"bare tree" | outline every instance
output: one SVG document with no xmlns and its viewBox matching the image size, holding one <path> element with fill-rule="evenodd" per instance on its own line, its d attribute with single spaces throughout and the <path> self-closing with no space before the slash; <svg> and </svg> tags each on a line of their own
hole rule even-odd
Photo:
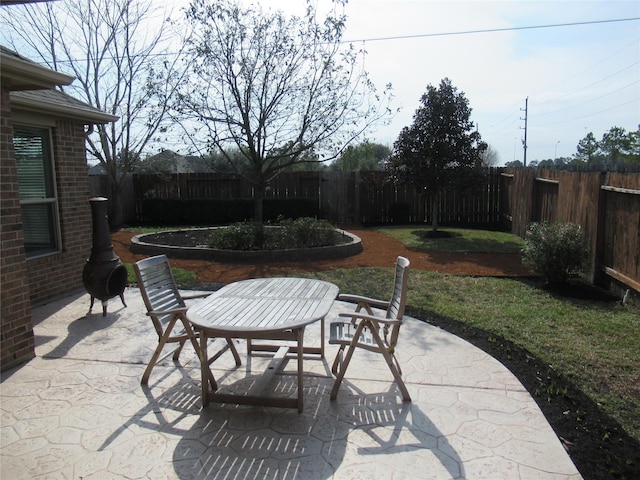
<svg viewBox="0 0 640 480">
<path fill-rule="evenodd" d="M 286 16 L 280 11 L 267 11 L 255 6 L 244 8 L 224 0 L 217 2 L 194 0 L 187 11 L 187 19 L 195 33 L 189 41 L 187 70 L 189 81 L 182 84 L 175 106 L 189 139 L 196 147 L 212 152 L 241 151 L 250 167 L 236 170 L 255 185 L 255 221 L 262 222 L 262 201 L 265 189 L 271 180 L 283 170 L 304 162 L 327 161 L 337 158 L 345 147 L 373 125 L 388 117 L 389 87 L 380 96 L 360 64 L 364 52 L 341 42 L 346 19 L 339 11 L 344 6 L 342 1 L 334 2 L 332 10 L 320 22 L 314 4 L 308 0 L 304 18 Z M 225 158 L 233 167 L 237 162 L 230 154 Z"/>
<path fill-rule="evenodd" d="M 74 75 L 77 80 L 69 89 L 69 93 L 79 97 L 96 108 L 121 117 L 114 123 L 93 126 L 87 138 L 87 147 L 90 157 L 100 162 L 111 181 L 112 214 L 110 220 L 112 226 L 120 225 L 122 220 L 121 194 L 124 176 L 133 171 L 143 152 L 163 129 L 168 107 L 163 101 L 159 101 L 156 92 L 164 90 L 164 98 L 170 96 L 166 85 L 162 86 L 158 82 L 162 72 L 173 67 L 177 57 L 158 56 L 166 29 L 164 17 L 155 13 L 150 2 L 143 0 L 67 0 L 12 7 L 3 11 L 3 20 L 8 28 L 5 34 L 14 49 L 25 53 L 25 48 L 29 49 L 28 55 L 53 69 Z"/>
<path fill-rule="evenodd" d="M 495 167 L 499 162 L 499 154 L 495 148 L 491 145 L 487 145 L 486 149 L 482 152 L 481 157 L 483 166 L 488 167 Z"/>
</svg>

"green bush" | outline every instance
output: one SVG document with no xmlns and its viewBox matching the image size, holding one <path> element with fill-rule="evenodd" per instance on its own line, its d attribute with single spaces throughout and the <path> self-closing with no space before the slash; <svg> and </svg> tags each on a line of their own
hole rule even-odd
<svg viewBox="0 0 640 480">
<path fill-rule="evenodd" d="M 212 248 L 235 250 L 251 250 L 256 249 L 273 250 L 295 248 L 315 247 L 333 245 L 339 242 L 340 235 L 331 224 L 325 221 L 307 217 L 296 219 L 280 220 L 273 224 L 262 225 L 254 222 L 242 222 L 233 224 L 226 227 L 215 229 L 208 238 L 208 246 Z"/>
<path fill-rule="evenodd" d="M 261 226 L 254 222 L 239 222 L 225 227 L 213 230 L 208 239 L 208 243 L 209 247 L 214 248 L 232 250 L 250 250 L 258 248 L 259 235 L 258 232 Z"/>
<path fill-rule="evenodd" d="M 580 226 L 569 223 L 532 223 L 526 233 L 524 246 L 522 250 L 523 263 L 535 273 L 544 276 L 549 284 L 553 285 L 566 282 L 572 274 L 581 273 L 586 263 L 588 252 L 586 240 Z"/>
</svg>

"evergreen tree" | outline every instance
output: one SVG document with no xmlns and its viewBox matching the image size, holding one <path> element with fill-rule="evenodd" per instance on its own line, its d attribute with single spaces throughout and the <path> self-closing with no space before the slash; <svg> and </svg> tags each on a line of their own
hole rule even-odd
<svg viewBox="0 0 640 480">
<path fill-rule="evenodd" d="M 472 110 L 463 92 L 459 92 L 446 77 L 437 88 L 429 84 L 426 92 L 421 98 L 421 106 L 416 110 L 412 126 L 404 127 L 394 145 L 394 151 L 389 163 L 389 168 L 397 181 L 411 183 L 421 189 L 429 197 L 432 207 L 432 231 L 436 233 L 438 226 L 439 204 L 439 193 L 446 188 L 465 188 L 475 185 L 482 177 L 482 168 L 483 153 L 487 147 L 470 119 Z"/>
</svg>

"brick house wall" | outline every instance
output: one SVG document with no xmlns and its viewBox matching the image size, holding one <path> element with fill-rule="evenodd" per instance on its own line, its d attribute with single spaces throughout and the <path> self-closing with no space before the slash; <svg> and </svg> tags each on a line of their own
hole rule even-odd
<svg viewBox="0 0 640 480">
<path fill-rule="evenodd" d="M 56 254 L 28 260 L 27 265 L 30 288 L 30 298 L 33 305 L 38 305 L 73 292 L 83 290 L 82 271 L 91 249 L 92 224 L 89 197 L 89 182 L 86 162 L 84 125 L 58 118 L 52 131 L 54 160 L 60 220 L 62 252 Z"/>
<path fill-rule="evenodd" d="M 0 110 L 0 289 L 1 318 L 0 329 L 0 366 L 3 370 L 35 356 L 31 313 L 30 290 L 23 238 L 21 213 L 18 188 L 16 164 L 13 148 L 13 129 L 9 91 L 3 88 L 1 93 Z"/>
<path fill-rule="evenodd" d="M 89 183 L 85 147 L 87 125 L 115 121 L 118 117 L 100 111 L 56 89 L 56 86 L 72 84 L 73 77 L 43 67 L 0 45 L 0 163 L 0 370 L 5 371 L 36 356 L 31 307 L 83 290 L 82 271 L 91 249 L 92 235 L 92 221 L 89 201 Z M 20 204 L 17 165 L 14 149 L 14 125 L 45 126 L 50 129 L 51 135 L 58 218 L 60 229 L 59 252 L 27 259 L 24 243 L 22 210 Z M 91 298 L 87 295 L 87 307 Z"/>
</svg>

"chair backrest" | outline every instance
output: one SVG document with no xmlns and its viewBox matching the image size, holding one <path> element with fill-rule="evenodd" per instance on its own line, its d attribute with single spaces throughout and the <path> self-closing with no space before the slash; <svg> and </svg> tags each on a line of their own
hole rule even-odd
<svg viewBox="0 0 640 480">
<path fill-rule="evenodd" d="M 408 259 L 399 255 L 396 261 L 394 283 L 393 291 L 386 314 L 386 318 L 402 320 L 406 304 L 407 292 L 408 274 L 410 263 Z"/>
<path fill-rule="evenodd" d="M 184 308 L 185 304 L 178 290 L 166 255 L 160 255 L 140 260 L 134 264 L 134 269 L 140 290 L 142 296 L 146 307 L 149 312 L 153 311 L 158 312 L 179 308 Z M 156 320 L 162 322 L 165 317 L 170 317 L 170 315 L 152 315 L 156 329 L 162 328 L 156 324 Z"/>
</svg>

